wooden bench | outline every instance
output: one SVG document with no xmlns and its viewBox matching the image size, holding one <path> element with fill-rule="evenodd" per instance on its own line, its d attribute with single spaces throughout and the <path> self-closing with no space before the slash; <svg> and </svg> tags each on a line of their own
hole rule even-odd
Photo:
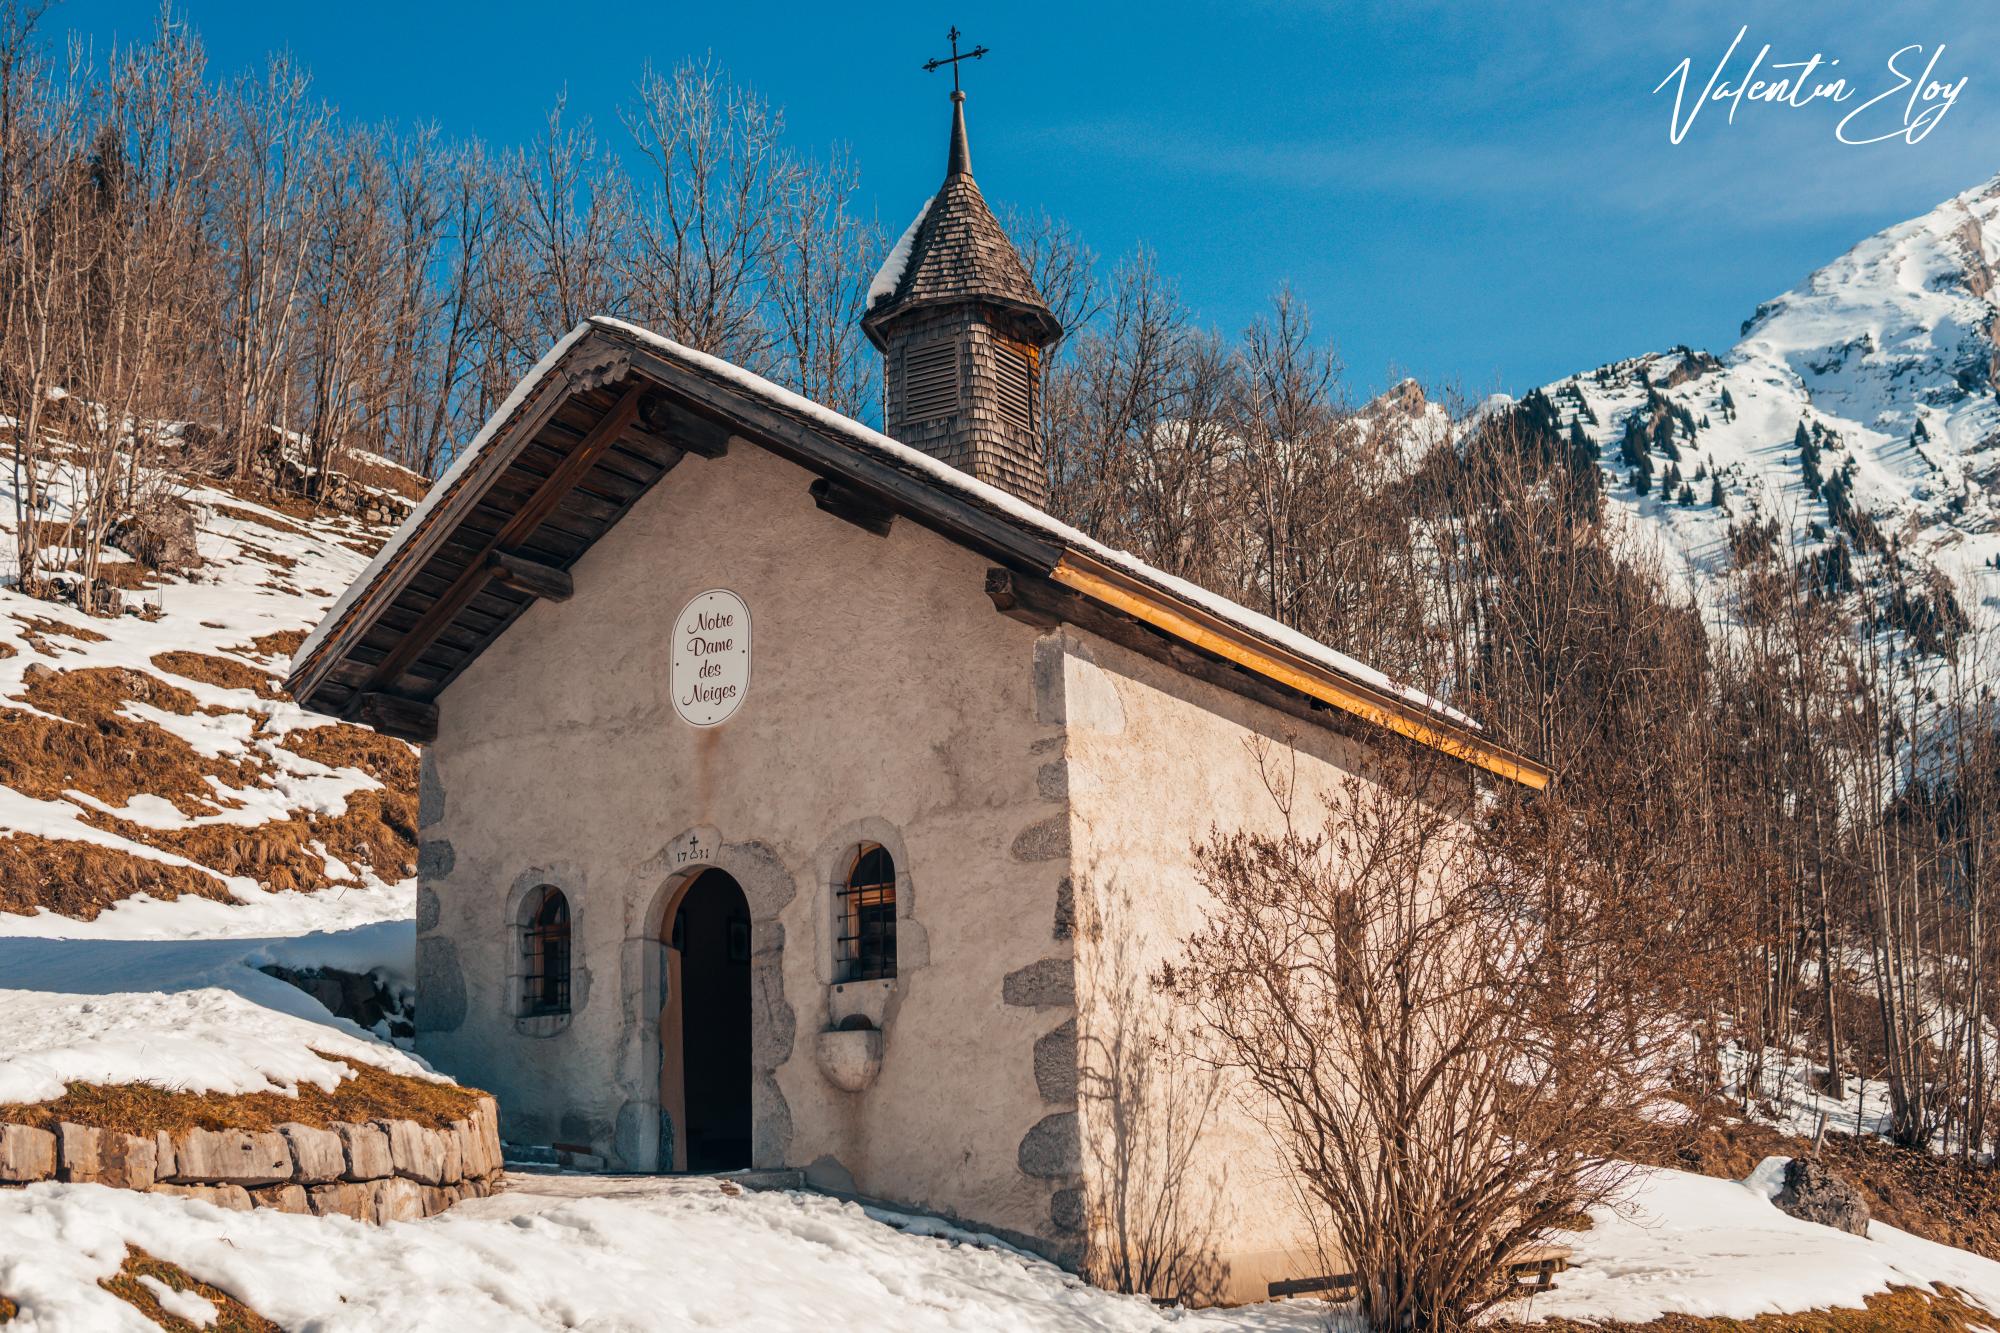
<svg viewBox="0 0 2000 1333">
<path fill-rule="evenodd" d="M 1506 1269 L 1516 1288 L 1524 1292 L 1554 1290 L 1556 1274 L 1567 1270 L 1574 1251 L 1564 1245 L 1544 1244 L 1524 1247 L 1513 1254 L 1506 1263 Z M 1311 1294 L 1351 1295 L 1357 1284 L 1352 1272 L 1275 1281 L 1268 1284 L 1269 1299 L 1275 1299 Z"/>
</svg>

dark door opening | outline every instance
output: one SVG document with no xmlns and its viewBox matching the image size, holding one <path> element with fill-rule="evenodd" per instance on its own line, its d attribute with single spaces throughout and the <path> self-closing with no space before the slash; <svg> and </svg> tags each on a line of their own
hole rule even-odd
<svg viewBox="0 0 2000 1333">
<path fill-rule="evenodd" d="M 750 923 L 747 901 L 735 879 L 718 869 L 704 872 L 685 893 L 673 924 L 673 939 L 681 960 L 682 1055 L 685 1114 L 685 1169 L 695 1172 L 735 1170 L 750 1167 L 751 1110 Z"/>
</svg>

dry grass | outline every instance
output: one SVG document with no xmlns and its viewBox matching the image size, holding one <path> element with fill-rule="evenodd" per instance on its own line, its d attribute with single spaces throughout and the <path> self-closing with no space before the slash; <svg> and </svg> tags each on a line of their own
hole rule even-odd
<svg viewBox="0 0 2000 1333">
<path fill-rule="evenodd" d="M 267 1130 L 284 1123 L 295 1122 L 322 1128 L 338 1123 L 361 1123 L 377 1119 L 408 1119 L 436 1129 L 469 1117 L 484 1093 L 454 1084 L 430 1082 L 358 1062 L 346 1062 L 356 1076 L 342 1079 L 332 1092 L 301 1084 L 296 1098 L 273 1092 L 228 1095 L 177 1091 L 141 1084 L 70 1084 L 62 1097 L 41 1103 L 0 1105 L 0 1121 L 52 1129 L 61 1121 L 136 1135 L 197 1129 Z"/>
<path fill-rule="evenodd" d="M 297 568 L 299 560 L 252 541 L 239 534 L 231 537 L 247 555 L 254 557 L 258 562 L 279 571 L 287 573 Z"/>
<path fill-rule="evenodd" d="M 418 778 L 418 758 L 409 745 L 370 729 L 344 724 L 290 730 L 278 744 L 308 759 L 335 768 L 351 767 L 361 770 L 390 788 L 400 791 L 414 791 Z"/>
<path fill-rule="evenodd" d="M 106 636 L 88 628 L 74 626 L 49 617 L 16 615 L 10 617 L 23 627 L 22 637 L 40 654 L 52 658 L 59 657 L 65 651 L 61 646 L 50 642 L 50 638 L 68 638 L 83 642 L 104 642 Z"/>
<path fill-rule="evenodd" d="M 189 817 L 215 812 L 212 778 L 234 789 L 263 784 L 270 768 L 263 756 L 205 756 L 154 722 L 122 716 L 120 708 L 133 699 L 185 717 L 198 709 L 193 695 L 152 674 L 113 667 L 73 671 L 36 670 L 27 684 L 26 700 L 53 717 L 0 707 L 0 783 L 40 800 L 60 800 L 69 791 L 84 792 L 116 809 L 142 793 L 164 798 Z M 360 768 L 386 785 L 352 794 L 340 816 L 308 812 L 250 827 L 217 824 L 162 831 L 98 811 L 85 814 L 86 822 L 137 843 L 168 851 L 220 874 L 249 876 L 271 891 L 316 890 L 327 885 L 326 853 L 392 881 L 414 872 L 417 766 L 409 748 L 360 727 L 337 724 L 290 734 L 283 742 L 299 754 L 334 765 Z M 228 891 L 213 876 L 86 844 L 16 836 L 0 839 L 0 910 L 26 912 L 40 906 L 86 920 L 118 900 L 142 892 L 169 899 L 187 893 L 226 899 Z M 155 660 L 163 668 L 228 686 L 253 684 L 268 696 L 278 689 L 273 678 L 244 664 L 200 653 L 167 653 Z"/>
<path fill-rule="evenodd" d="M 262 768 L 230 758 L 206 756 L 153 722 L 124 716 L 119 710 L 130 699 L 187 717 L 197 710 L 193 695 L 150 674 L 117 668 L 90 668 L 72 671 L 31 671 L 24 698 L 51 718 L 16 709 L 0 709 L 0 782 L 37 799 L 54 800 L 73 788 L 118 807 L 139 793 L 161 796 L 189 816 L 214 811 L 212 777 L 239 789 L 257 783 Z"/>
<path fill-rule="evenodd" d="M 191 1291 L 213 1303 L 217 1312 L 215 1320 L 204 1327 L 212 1333 L 283 1333 L 281 1326 L 263 1317 L 224 1290 L 193 1278 L 181 1267 L 159 1259 L 134 1246 L 127 1246 L 127 1255 L 117 1275 L 99 1281 L 100 1286 L 135 1307 L 145 1317 L 171 1333 L 200 1333 L 196 1325 L 166 1313 L 151 1290 L 138 1280 L 143 1276 L 152 1277 L 176 1291 Z"/>
<path fill-rule="evenodd" d="M 152 665 L 171 674 L 224 688 L 249 690 L 265 698 L 284 698 L 275 678 L 268 673 L 236 660 L 188 650 L 175 650 L 156 654 L 150 660 Z"/>
<path fill-rule="evenodd" d="M 1888 1330 L 1931 1333 L 1987 1333 L 1995 1316 L 1967 1302 L 1949 1288 L 1940 1287 L 1936 1295 L 1913 1288 L 1899 1287 L 1867 1299 L 1866 1309 L 1844 1308 L 1760 1316 L 1750 1320 L 1674 1315 L 1642 1324 L 1625 1322 L 1587 1323 L 1563 1318 L 1531 1323 L 1500 1320 L 1485 1326 L 1494 1333 L 1884 1333 Z"/>
<path fill-rule="evenodd" d="M 411 500 L 422 500 L 428 489 L 428 481 L 412 472 L 398 467 L 389 467 L 352 454 L 347 454 L 341 459 L 340 466 L 353 480 L 364 486 L 393 493 Z"/>
<path fill-rule="evenodd" d="M 98 577 L 107 585 L 126 591 L 151 591 L 161 586 L 157 572 L 136 561 L 109 561 L 99 564 Z"/>
<path fill-rule="evenodd" d="M 208 479 L 205 484 L 236 497 L 264 507 L 290 518 L 308 522 L 323 519 L 325 514 L 307 499 L 290 493 L 269 488 L 261 484 L 233 479 Z M 237 518 L 270 526 L 273 521 L 267 516 L 217 503 L 214 508 Z"/>
<path fill-rule="evenodd" d="M 247 654 L 266 658 L 291 657 L 305 641 L 308 632 L 303 629 L 289 629 L 258 636 L 252 639 Z M 232 651 L 245 651 L 240 648 Z"/>
<path fill-rule="evenodd" d="M 226 901 L 233 900 L 224 882 L 200 870 L 149 860 L 118 849 L 71 840 L 49 839 L 17 832 L 0 838 L 0 912 L 31 914 L 40 906 L 73 919 L 90 920 L 118 901 L 144 893 L 169 901 L 186 894 Z"/>
<path fill-rule="evenodd" d="M 416 800 L 402 791 L 364 790 L 349 795 L 345 812 L 337 817 L 310 812 L 253 826 L 211 825 L 169 830 L 153 829 L 96 812 L 85 817 L 88 823 L 132 840 L 170 852 L 226 875 L 246 875 L 271 891 L 313 891 L 328 885 L 324 856 L 312 845 L 316 842 L 348 865 L 370 865 L 381 878 L 392 881 L 414 874 Z"/>
</svg>

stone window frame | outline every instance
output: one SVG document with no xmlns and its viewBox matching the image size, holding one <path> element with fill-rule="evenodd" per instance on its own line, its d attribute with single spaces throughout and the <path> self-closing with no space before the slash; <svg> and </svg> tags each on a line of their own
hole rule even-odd
<svg viewBox="0 0 2000 1333">
<path fill-rule="evenodd" d="M 517 1034 L 537 1038 L 553 1037 L 565 1033 L 588 1002 L 589 973 L 581 951 L 587 912 L 580 878 L 560 867 L 532 867 L 517 877 L 507 896 L 508 973 L 501 1003 Z M 568 907 L 570 943 L 568 1009 L 558 1012 L 533 1012 L 525 1005 L 528 963 L 524 942 L 532 914 L 548 888 L 562 893 Z"/>
<path fill-rule="evenodd" d="M 819 846 L 814 862 L 821 901 L 816 920 L 820 936 L 815 969 L 827 996 L 828 1026 L 857 1025 L 860 1018 L 876 1029 L 886 1028 L 892 1020 L 907 984 L 929 962 L 928 935 L 918 916 L 918 877 L 913 875 L 911 854 L 898 826 L 878 817 L 866 817 L 843 826 Z M 843 905 L 841 895 L 849 873 L 863 849 L 879 845 L 891 859 L 896 871 L 895 883 L 897 960 L 896 975 L 889 978 L 842 981 L 838 953 Z"/>
</svg>

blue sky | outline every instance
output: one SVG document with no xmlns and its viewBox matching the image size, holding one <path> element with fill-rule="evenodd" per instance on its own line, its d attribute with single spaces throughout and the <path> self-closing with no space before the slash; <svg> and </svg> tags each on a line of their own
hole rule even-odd
<svg viewBox="0 0 2000 1333">
<path fill-rule="evenodd" d="M 530 136 L 561 89 L 607 134 L 642 65 L 709 53 L 785 108 L 795 141 L 849 143 L 863 170 L 864 201 L 893 237 L 942 174 L 949 78 L 920 71 L 952 22 L 993 52 L 966 72 L 974 168 L 988 197 L 1062 214 L 1108 259 L 1147 243 L 1206 321 L 1237 329 L 1288 279 L 1342 355 L 1356 393 L 1406 373 L 1472 393 L 1522 389 L 1617 357 L 1681 342 L 1724 349 L 1753 309 L 1868 233 L 2000 172 L 2000 7 L 1980 1 L 1898 4 L 1651 3 L 1646 5 L 1357 3 L 1077 5 L 656 2 L 275 4 L 182 0 L 219 70 L 246 69 L 285 47 L 313 71 L 320 94 L 354 117 L 438 122 L 447 133 L 512 144 Z M 1686 56 L 1697 89 L 1745 23 L 1732 80 L 1766 42 L 1773 61 L 1836 57 L 1858 94 L 1839 106 L 1706 108 L 1679 146 L 1668 142 L 1673 89 L 1651 91 Z M 1956 103 L 1921 143 L 1839 144 L 1834 122 L 1895 82 L 1884 62 L 1901 46 L 1925 46 L 1902 67 L 1916 74 L 1942 41 L 1935 77 L 1968 80 Z M 146 34 L 156 9 L 148 0 L 65 0 L 43 22 L 106 44 Z M 1876 109 L 1900 125 L 1900 97 Z"/>
</svg>

